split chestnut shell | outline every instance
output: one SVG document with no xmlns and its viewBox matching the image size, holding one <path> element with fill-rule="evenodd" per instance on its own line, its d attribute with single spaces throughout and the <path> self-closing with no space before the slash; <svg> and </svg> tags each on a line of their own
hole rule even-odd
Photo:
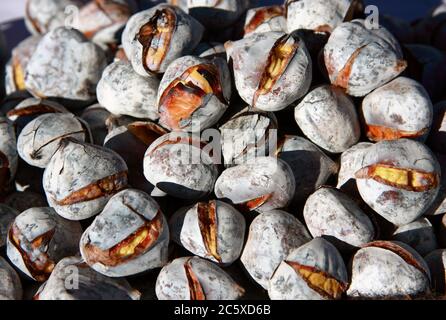
<svg viewBox="0 0 446 320">
<path fill-rule="evenodd" d="M 251 224 L 247 241 L 241 257 L 241 262 L 254 280 L 265 289 L 269 289 L 270 280 L 278 266 L 293 250 L 310 241 L 311 237 L 303 224 L 296 218 L 292 215 L 286 212 L 278 210 L 273 210 L 268 212 L 262 213 L 255 218 Z"/>
<path fill-rule="evenodd" d="M 362 97 L 393 79 L 403 72 L 407 65 L 402 53 L 400 46 L 397 41 L 387 30 L 382 27 L 375 29 L 368 29 L 364 20 L 357 19 L 350 22 L 343 23 L 334 30 L 329 39 L 324 49 L 324 54 L 325 64 L 332 84 L 346 89 L 347 94 L 357 97 Z"/>
<path fill-rule="evenodd" d="M 125 279 L 115 279 L 101 275 L 92 269 L 79 257 L 68 257 L 61 260 L 55 267 L 47 282 L 42 285 L 38 292 L 34 297 L 34 300 L 140 300 L 140 293 L 132 288 Z"/>
<path fill-rule="evenodd" d="M 231 76 L 226 61 L 220 58 L 215 58 L 211 60 L 192 56 L 184 56 L 172 62 L 167 69 L 160 84 L 158 94 L 158 105 L 160 116 L 160 124 L 169 130 L 176 131 L 200 132 L 216 124 L 228 107 L 229 101 L 231 97 Z"/>
<path fill-rule="evenodd" d="M 53 270 L 56 263 L 63 258 L 69 256 L 74 255 L 78 253 L 78 245 L 82 232 L 81 225 L 77 222 L 66 220 L 56 214 L 52 208 L 32 208 L 23 212 L 15 218 L 8 231 L 7 246 L 7 255 L 11 262 L 20 270 L 35 281 L 42 282 L 46 281 Z"/>
<path fill-rule="evenodd" d="M 229 265 L 239 258 L 243 247 L 245 235 L 245 220 L 243 215 L 230 205 L 220 201 L 212 200 L 208 202 L 200 202 L 193 206 L 180 209 L 175 214 L 170 221 L 172 236 L 173 240 L 184 247 L 191 252 L 196 255 L 224 265 Z"/>
<path fill-rule="evenodd" d="M 281 5 L 271 5 L 273 6 L 268 6 L 256 8 L 251 9 L 247 11 L 244 29 L 244 35 L 245 37 L 255 33 L 262 33 L 274 31 L 281 32 L 285 32 L 287 29 L 287 23 L 285 15 L 285 8 Z"/>
<path fill-rule="evenodd" d="M 357 298 L 380 299 L 400 298 L 425 294 L 430 292 L 430 272 L 426 263 L 420 255 L 410 247 L 402 243 L 385 241 L 377 241 L 366 245 L 355 254 L 352 261 L 351 278 L 351 283 L 347 293 L 348 297 Z"/>
<path fill-rule="evenodd" d="M 111 150 L 89 144 L 79 142 L 68 138 L 62 140 L 58 149 L 50 161 L 45 170 L 43 177 L 43 185 L 48 202 L 56 211 L 59 215 L 70 220 L 81 220 L 89 218 L 100 212 L 104 207 L 111 196 L 127 187 L 128 171 L 127 165 L 121 157 Z"/>
<path fill-rule="evenodd" d="M 164 266 L 168 258 L 169 228 L 166 220 L 157 203 L 144 192 L 133 189 L 127 189 L 113 196 L 103 210 L 86 230 L 82 236 L 80 243 L 80 250 L 83 258 L 90 267 L 100 273 L 110 277 L 122 277 L 136 274 Z"/>
<path fill-rule="evenodd" d="M 399 77 L 391 82 L 377 89 L 365 97 L 362 104 L 362 113 L 368 138 L 373 141 L 390 140 L 405 138 L 413 138 L 419 140 L 425 140 L 430 131 L 433 119 L 433 107 L 428 94 L 422 85 L 411 79 L 403 77 Z"/>
<path fill-rule="evenodd" d="M 162 269 L 156 281 L 156 295 L 159 300 L 235 300 L 241 298 L 244 293 L 244 289 L 239 286 L 226 272 L 216 265 L 204 259 L 197 257 L 182 257 L 174 260 Z"/>
<path fill-rule="evenodd" d="M 228 199 L 234 204 L 244 210 L 252 211 L 256 210 L 262 212 L 286 207 L 293 198 L 295 191 L 295 182 L 292 170 L 286 162 L 272 157 L 258 157 L 237 166 L 226 169 L 220 176 L 216 182 L 215 187 L 215 195 L 221 199 Z"/>
<path fill-rule="evenodd" d="M 382 141 L 368 148 L 365 153 L 360 169 L 356 173 L 356 184 L 363 200 L 376 212 L 392 223 L 399 226 L 410 223 L 424 214 L 435 199 L 439 190 L 441 170 L 438 161 L 427 147 L 419 142 L 406 139 Z"/>
<path fill-rule="evenodd" d="M 16 272 L 3 257 L 0 256 L 0 300 L 21 300 L 23 294 L 22 285 L 19 276 Z"/>
<path fill-rule="evenodd" d="M 309 53 L 304 43 L 297 33 L 285 34 L 281 32 L 269 32 L 255 34 L 238 41 L 226 43 L 227 54 L 232 60 L 236 87 L 242 99 L 251 106 L 266 111 L 278 111 L 283 109 L 306 94 L 310 86 L 312 78 L 312 61 Z"/>
<path fill-rule="evenodd" d="M 131 62 L 135 71 L 142 76 L 146 76 L 152 73 L 164 73 L 171 62 L 180 57 L 191 53 L 201 40 L 204 30 L 203 26 L 193 18 L 177 7 L 172 6 L 165 4 L 160 4 L 147 10 L 137 13 L 130 18 L 123 33 L 122 38 L 123 47 L 127 56 Z"/>
<path fill-rule="evenodd" d="M 268 293 L 271 299 L 276 300 L 317 300 L 340 299 L 347 288 L 348 282 L 348 276 L 347 269 L 341 255 L 335 247 L 327 241 L 321 238 L 316 238 L 296 249 L 293 250 L 288 254 L 275 271 L 270 281 Z"/>
<path fill-rule="evenodd" d="M 144 159 L 144 174 L 147 180 L 158 189 L 151 195 L 158 196 L 163 196 L 168 195 L 179 198 L 192 200 L 201 198 L 212 192 L 216 180 L 218 175 L 218 170 L 214 160 L 206 149 L 206 144 L 199 137 L 183 132 L 173 132 L 162 136 L 153 142 L 147 150 Z"/>
</svg>

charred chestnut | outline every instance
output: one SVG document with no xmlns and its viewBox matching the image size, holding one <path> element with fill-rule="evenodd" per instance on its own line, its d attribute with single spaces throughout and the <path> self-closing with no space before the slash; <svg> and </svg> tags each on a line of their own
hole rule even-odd
<svg viewBox="0 0 446 320">
<path fill-rule="evenodd" d="M 137 274 L 145 271 L 164 266 L 168 257 L 167 249 L 169 240 L 169 230 L 167 222 L 157 203 L 149 196 L 143 192 L 129 188 L 113 196 L 101 212 L 83 234 L 80 243 L 80 250 L 83 258 L 90 267 L 100 273 L 110 277 L 122 277 Z"/>
<path fill-rule="evenodd" d="M 160 124 L 167 129 L 174 131 L 201 131 L 210 127 L 216 124 L 228 107 L 230 96 L 231 98 L 231 79 L 229 70 L 226 61 L 219 58 L 215 58 L 211 61 L 201 58 L 190 56 L 185 56 L 176 60 L 169 65 L 159 87 L 158 96 L 158 105 L 160 117 Z"/>
<path fill-rule="evenodd" d="M 162 269 L 156 281 L 156 295 L 159 300 L 235 300 L 241 298 L 244 293 L 244 289 L 239 286 L 225 271 L 213 263 L 198 257 L 182 257 L 174 260 Z"/>
<path fill-rule="evenodd" d="M 11 262 L 20 270 L 35 281 L 42 282 L 46 281 L 53 270 L 56 263 L 64 257 L 77 254 L 79 241 L 82 231 L 80 223 L 66 220 L 57 215 L 55 211 L 51 208 L 32 208 L 19 214 L 12 223 L 8 231 L 7 244 L 7 254 Z"/>
<path fill-rule="evenodd" d="M 283 109 L 306 94 L 310 86 L 312 78 L 312 61 L 305 45 L 297 33 L 285 34 L 281 32 L 266 32 L 252 35 L 239 41 L 226 43 L 227 54 L 232 59 L 236 86 L 240 95 L 245 102 L 251 106 L 266 111 L 278 111 Z"/>
<path fill-rule="evenodd" d="M 244 242 L 245 228 L 245 218 L 235 208 L 221 201 L 212 200 L 208 202 L 200 202 L 193 206 L 178 210 L 170 221 L 173 240 L 194 254 L 220 264 L 227 265 L 232 263 L 240 257 Z"/>
<path fill-rule="evenodd" d="M 42 181 L 48 202 L 56 211 L 59 215 L 70 220 L 81 220 L 89 218 L 100 212 L 112 195 L 127 187 L 128 179 L 128 167 L 122 158 L 111 150 L 67 138 L 62 140 L 58 149 L 51 159 L 45 170 Z"/>
</svg>

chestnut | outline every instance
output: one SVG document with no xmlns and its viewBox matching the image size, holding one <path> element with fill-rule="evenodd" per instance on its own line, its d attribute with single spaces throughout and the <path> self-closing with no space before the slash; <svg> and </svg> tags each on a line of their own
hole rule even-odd
<svg viewBox="0 0 446 320">
<path fill-rule="evenodd" d="M 10 260 L 16 267 L 33 280 L 40 282 L 46 281 L 53 270 L 56 263 L 63 258 L 67 256 L 74 255 L 78 252 L 78 245 L 82 231 L 80 223 L 66 220 L 57 215 L 53 208 L 32 208 L 25 211 L 16 217 L 10 226 L 8 231 L 7 244 L 7 255 Z"/>
<path fill-rule="evenodd" d="M 65 10 L 71 7 L 78 9 L 80 8 L 80 1 L 76 0 L 26 0 L 25 23 L 28 30 L 34 35 L 45 34 L 59 27 L 64 27 L 67 19 Z"/>
<path fill-rule="evenodd" d="M 293 250 L 310 241 L 311 237 L 303 224 L 296 218 L 292 215 L 286 212 L 278 210 L 274 210 L 262 213 L 255 218 L 251 224 L 249 230 L 248 238 L 241 257 L 241 262 L 254 280 L 265 289 L 269 290 L 270 281 L 275 271 L 280 264 Z"/>
<path fill-rule="evenodd" d="M 59 147 L 51 159 L 44 172 L 42 182 L 48 202 L 60 216 L 70 220 L 81 220 L 89 218 L 100 212 L 112 195 L 126 188 L 128 183 L 128 168 L 123 159 L 112 150 L 74 140 L 70 138 L 65 138 L 60 141 Z"/>
<path fill-rule="evenodd" d="M 183 132 L 173 132 L 164 135 L 154 141 L 146 151 L 143 164 L 145 177 L 156 188 L 151 194 L 155 196 L 162 196 L 169 195 L 177 198 L 195 200 L 202 198 L 212 192 L 218 173 L 218 169 L 212 156 L 207 150 L 206 143 L 196 136 Z"/>
<path fill-rule="evenodd" d="M 29 164 L 36 167 L 45 168 L 58 148 L 61 139 L 70 137 L 82 142 L 89 140 L 89 129 L 71 113 L 51 113 L 41 115 L 27 124 L 18 137 L 17 146 L 18 152 L 21 158 Z"/>
<path fill-rule="evenodd" d="M 191 132 L 195 131 L 200 132 L 216 124 L 228 107 L 231 96 L 231 76 L 226 61 L 220 58 L 215 58 L 211 61 L 204 58 L 200 58 L 191 56 L 184 56 L 172 62 L 167 69 L 160 84 L 158 92 L 158 109 L 160 116 L 160 125 L 172 131 L 187 131 Z"/>
<path fill-rule="evenodd" d="M 441 295 L 446 295 L 446 249 L 439 249 L 432 252 L 425 257 L 425 261 L 429 267 L 432 278 L 432 286 L 435 292 Z"/>
<path fill-rule="evenodd" d="M 377 29 L 370 29 L 366 27 L 365 20 L 358 19 L 350 22 L 344 22 L 335 29 L 331 35 L 324 49 L 324 56 L 325 64 L 331 83 L 345 89 L 347 94 L 357 97 L 362 97 L 377 88 L 392 80 L 405 70 L 407 63 L 403 58 L 402 50 L 396 39 L 385 28 L 381 27 Z"/>
<path fill-rule="evenodd" d="M 281 32 L 268 32 L 254 34 L 239 41 L 229 42 L 225 44 L 228 56 L 232 59 L 233 69 L 236 87 L 242 99 L 252 107 L 267 111 L 278 111 L 284 109 L 307 93 L 310 87 L 312 76 L 312 61 L 305 44 L 296 32 L 289 34 L 285 34 Z"/>
<path fill-rule="evenodd" d="M 149 196 L 143 192 L 133 189 L 128 189 L 118 193 L 112 197 L 102 211 L 85 231 L 80 241 L 80 251 L 85 262 L 94 270 L 109 277 L 122 277 L 137 274 L 145 271 L 164 266 L 167 262 L 168 254 L 169 230 L 167 222 L 157 203 Z"/>
<path fill-rule="evenodd" d="M 0 196 L 4 194 L 9 188 L 11 183 L 16 175 L 18 164 L 18 156 L 15 131 L 13 126 L 5 117 L 0 117 Z"/>
<path fill-rule="evenodd" d="M 17 210 L 9 206 L 4 204 L 0 204 L 0 248 L 4 247 L 6 243 L 7 235 L 9 227 L 9 226 L 19 214 L 20 212 Z"/>
<path fill-rule="evenodd" d="M 237 284 L 225 271 L 213 263 L 198 257 L 182 257 L 174 260 L 165 266 L 160 272 L 156 281 L 156 295 L 159 300 L 235 300 L 241 298 L 244 293 L 244 289 Z"/>
<path fill-rule="evenodd" d="M 348 276 L 347 269 L 341 255 L 335 247 L 327 241 L 321 238 L 316 238 L 292 251 L 287 255 L 274 272 L 269 282 L 268 294 L 272 300 L 323 300 L 340 299 L 348 287 Z"/>
<path fill-rule="evenodd" d="M 438 246 L 433 226 L 427 218 L 422 218 L 403 226 L 401 226 L 395 230 L 392 236 L 393 240 L 405 243 L 411 247 L 418 252 L 421 256 L 425 256 L 438 248 Z"/>
<path fill-rule="evenodd" d="M 170 222 L 170 227 L 172 234 L 172 239 L 192 253 L 201 257 L 223 265 L 228 265 L 233 263 L 240 257 L 244 242 L 245 230 L 245 220 L 242 214 L 230 205 L 221 201 L 215 200 L 211 200 L 207 202 L 200 202 L 192 206 L 179 209 L 174 215 Z"/>
<path fill-rule="evenodd" d="M 12 51 L 10 60 L 6 66 L 5 84 L 6 94 L 8 95 L 13 93 L 17 91 L 26 90 L 25 81 L 25 73 L 29 62 L 33 54 L 42 38 L 41 36 L 30 36 L 19 43 Z"/>
<path fill-rule="evenodd" d="M 94 44 L 88 41 L 79 31 L 63 27 L 59 27 L 45 35 L 37 47 L 28 64 L 26 69 L 25 84 L 26 89 L 32 93 L 35 97 L 42 98 L 49 98 L 47 97 L 84 101 L 82 102 L 93 100 L 96 96 L 96 86 L 100 79 L 102 71 L 106 66 L 106 57 L 104 51 Z"/>
<path fill-rule="evenodd" d="M 274 113 L 249 108 L 245 108 L 233 116 L 220 127 L 222 152 L 225 166 L 231 166 L 243 163 L 259 156 L 268 156 L 277 143 L 273 138 L 277 138 L 278 121 Z"/>
<path fill-rule="evenodd" d="M 146 76 L 152 73 L 164 73 L 171 62 L 180 57 L 191 53 L 201 40 L 204 30 L 203 26 L 193 18 L 177 7 L 164 4 L 160 4 L 147 10 L 137 13 L 130 18 L 122 35 L 122 41 L 123 47 L 127 56 L 131 62 L 135 71 L 142 76 Z"/>
<path fill-rule="evenodd" d="M 72 26 L 80 31 L 89 39 L 100 46 L 104 49 L 116 46 L 118 42 L 116 35 L 120 29 L 124 27 L 132 13 L 132 9 L 129 3 L 131 2 L 124 0 L 90 0 L 80 8 L 79 13 Z"/>
<path fill-rule="evenodd" d="M 115 279 L 101 275 L 92 269 L 79 257 L 68 257 L 59 261 L 55 267 L 47 282 L 42 285 L 32 300 L 139 300 L 141 295 L 137 290 L 132 289 L 125 279 Z M 78 282 L 74 284 L 74 275 Z M 66 287 L 72 283 L 73 288 Z"/>
<path fill-rule="evenodd" d="M 367 142 L 360 142 L 342 153 L 340 160 L 340 169 L 338 173 L 338 177 L 337 188 L 339 189 L 343 187 L 346 183 L 355 178 L 355 173 L 362 168 L 362 161 L 369 147 L 373 146 L 373 143 Z"/>
<path fill-rule="evenodd" d="M 108 133 L 108 128 L 106 123 L 107 119 L 111 116 L 110 112 L 99 104 L 94 105 L 90 106 L 83 111 L 80 117 L 83 121 L 87 123 L 87 124 L 90 129 L 92 136 L 92 141 L 97 145 L 103 145 L 105 138 Z"/>
<path fill-rule="evenodd" d="M 21 300 L 23 294 L 22 285 L 19 276 L 16 272 L 8 263 L 4 258 L 0 256 L 0 300 Z"/>
<path fill-rule="evenodd" d="M 129 62 L 123 61 L 119 61 L 111 64 L 105 69 L 99 82 L 97 88 L 97 97 L 100 104 L 110 112 L 117 115 L 126 115 L 138 118 L 144 118 L 153 120 L 157 120 L 159 116 L 156 104 L 156 99 L 159 85 L 159 81 L 155 76 L 151 75 L 143 77 L 136 73 Z"/>
<path fill-rule="evenodd" d="M 355 106 L 349 97 L 339 88 L 332 85 L 324 85 L 315 89 L 306 95 L 302 101 L 295 107 L 295 119 L 300 128 L 307 138 L 320 147 L 332 153 L 340 153 L 346 150 L 358 142 L 361 134 L 359 121 Z"/>
<path fill-rule="evenodd" d="M 327 237 L 329 241 L 332 237 L 335 242 L 333 244 L 338 245 L 338 240 L 341 249 L 346 246 L 359 247 L 374 240 L 376 235 L 375 228 L 371 220 L 361 209 L 354 200 L 335 188 L 327 187 L 321 187 L 307 199 L 304 209 L 304 218 L 307 226 L 310 232 L 313 237 Z"/>
<path fill-rule="evenodd" d="M 273 5 L 271 6 L 267 6 L 249 9 L 247 12 L 246 17 L 244 29 L 244 37 L 248 36 L 254 33 L 261 33 L 273 31 L 282 32 L 286 32 L 287 28 L 287 22 L 285 14 L 285 10 L 284 6 L 280 5 Z"/>
<path fill-rule="evenodd" d="M 227 61 L 226 50 L 223 43 L 215 42 L 200 42 L 202 43 L 198 44 L 193 53 L 194 56 L 197 56 L 201 58 L 209 58 L 219 57 L 223 58 Z"/>
<path fill-rule="evenodd" d="M 446 155 L 442 154 L 436 154 L 436 155 L 441 167 L 441 173 L 440 188 L 437 196 L 435 200 L 426 213 L 426 215 L 439 215 L 446 214 Z"/>
<path fill-rule="evenodd" d="M 360 168 L 355 174 L 357 187 L 362 198 L 373 210 L 390 222 L 398 226 L 404 225 L 414 221 L 425 213 L 436 197 L 440 187 L 440 166 L 437 160 L 430 150 L 422 143 L 407 139 L 398 139 L 400 140 L 382 141 L 366 149 Z"/>
<path fill-rule="evenodd" d="M 400 242 L 381 241 L 377 241 L 368 244 L 355 253 L 353 257 L 351 269 L 351 282 L 347 292 L 348 297 L 352 298 L 371 299 L 382 299 L 401 298 L 409 296 L 414 297 L 430 293 L 430 272 L 426 263 L 420 255 L 410 247 Z"/>
<path fill-rule="evenodd" d="M 276 153 L 280 159 L 286 162 L 292 170 L 296 183 L 296 190 L 294 200 L 298 203 L 304 202 L 315 190 L 327 182 L 327 181 L 333 174 L 337 173 L 338 165 L 326 155 L 315 145 L 306 139 L 298 136 L 285 136 L 279 143 Z"/>
<path fill-rule="evenodd" d="M 393 140 L 403 138 L 410 138 L 424 141 L 429 133 L 432 125 L 433 117 L 433 106 L 430 97 L 422 85 L 411 79 L 403 77 L 398 78 L 368 94 L 364 99 L 362 103 L 362 115 L 364 120 L 367 137 L 372 141 Z"/>
<path fill-rule="evenodd" d="M 228 199 L 234 204 L 242 210 L 252 211 L 256 210 L 262 212 L 268 211 L 274 209 L 284 208 L 290 203 L 294 196 L 296 190 L 296 186 L 292 170 L 287 163 L 282 160 L 271 157 L 257 157 L 247 162 L 234 167 L 229 168 L 222 172 L 215 184 L 215 195 L 221 199 Z"/>
<path fill-rule="evenodd" d="M 330 33 L 343 22 L 351 20 L 353 16 L 354 11 L 360 0 L 294 0 L 287 0 L 285 2 L 287 21 L 287 28 L 288 32 L 301 29 L 313 30 L 317 32 L 323 32 Z"/>
</svg>

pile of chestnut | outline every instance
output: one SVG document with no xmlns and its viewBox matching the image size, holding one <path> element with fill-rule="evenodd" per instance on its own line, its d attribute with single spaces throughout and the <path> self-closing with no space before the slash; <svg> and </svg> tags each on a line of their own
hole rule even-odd
<svg viewBox="0 0 446 320">
<path fill-rule="evenodd" d="M 0 299 L 97 299 L 228 300 L 239 299 L 437 299 L 446 296 L 446 139 L 446 6 L 440 6 L 424 18 L 411 24 L 388 16 L 380 16 L 379 23 L 371 24 L 361 0 L 289 0 L 281 5 L 261 7 L 253 0 L 132 1 L 120 0 L 27 0 L 25 24 L 32 35 L 13 49 L 9 58 L 0 54 L 3 72 L 1 88 L 0 129 Z M 4 40 L 0 35 L 1 52 L 5 53 Z"/>
</svg>

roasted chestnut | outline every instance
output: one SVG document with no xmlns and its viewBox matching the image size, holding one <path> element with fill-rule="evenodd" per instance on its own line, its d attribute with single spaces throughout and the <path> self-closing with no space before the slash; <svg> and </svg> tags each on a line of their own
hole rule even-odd
<svg viewBox="0 0 446 320">
<path fill-rule="evenodd" d="M 89 140 L 89 130 L 84 123 L 83 123 L 71 113 L 51 113 L 41 115 L 27 124 L 18 137 L 17 146 L 18 152 L 21 158 L 29 164 L 36 167 L 45 168 L 58 148 L 61 139 L 70 137 L 82 142 Z"/>
<path fill-rule="evenodd" d="M 235 300 L 241 298 L 244 293 L 244 289 L 237 284 L 226 272 L 213 263 L 198 257 L 184 257 L 173 260 L 161 270 L 156 282 L 156 295 L 159 300 Z"/>
<path fill-rule="evenodd" d="M 286 32 L 287 28 L 287 22 L 285 14 L 285 10 L 284 6 L 278 5 L 271 5 L 273 6 L 268 6 L 256 8 L 251 9 L 247 11 L 244 29 L 244 37 L 248 36 L 254 33 L 261 33 L 274 31 L 281 32 Z"/>
<path fill-rule="evenodd" d="M 411 79 L 403 77 L 399 77 L 389 83 L 377 89 L 365 97 L 362 103 L 362 114 L 364 121 L 366 134 L 371 141 L 391 140 L 403 138 L 411 138 L 419 140 L 425 140 L 431 128 L 433 119 L 433 106 L 428 94 L 422 85 Z"/>
<path fill-rule="evenodd" d="M 440 249 L 432 252 L 424 258 L 426 262 L 429 267 L 432 278 L 432 286 L 436 293 L 442 295 L 446 295 L 446 249 Z"/>
<path fill-rule="evenodd" d="M 6 192 L 14 178 L 17 171 L 18 161 L 18 157 L 16 141 L 16 136 L 14 128 L 10 122 L 5 117 L 0 117 L 0 196 Z"/>
<path fill-rule="evenodd" d="M 327 241 L 321 238 L 315 238 L 309 242 L 290 252 L 279 265 L 270 279 L 268 292 L 271 300 L 323 300 L 340 299 L 348 286 L 348 276 L 347 269 L 341 255 L 335 247 Z"/>
<path fill-rule="evenodd" d="M 287 163 L 282 160 L 271 157 L 257 157 L 243 164 L 226 169 L 217 180 L 215 184 L 215 195 L 221 199 L 223 198 L 228 199 L 242 210 L 265 212 L 274 209 L 284 208 L 290 203 L 294 196 L 296 186 L 292 170 Z"/>
<path fill-rule="evenodd" d="M 45 35 L 37 47 L 28 64 L 26 69 L 25 84 L 26 89 L 32 93 L 35 97 L 44 98 L 50 97 L 84 101 L 88 101 L 96 98 L 96 86 L 100 79 L 103 70 L 106 66 L 106 57 L 104 52 L 96 45 L 90 42 L 77 30 L 61 27 L 51 31 Z"/>
<path fill-rule="evenodd" d="M 103 145 L 104 140 L 108 133 L 108 127 L 106 121 L 111 116 L 110 112 L 99 104 L 95 104 L 87 108 L 82 112 L 81 117 L 87 124 L 90 129 L 92 135 L 93 141 L 96 145 Z"/>
<path fill-rule="evenodd" d="M 196 136 L 183 132 L 173 132 L 162 136 L 153 142 L 147 150 L 144 159 L 144 174 L 146 178 L 157 189 L 152 192 L 152 196 L 163 196 L 168 195 L 179 198 L 192 200 L 201 198 L 211 193 L 218 175 L 218 170 L 213 158 L 207 149 L 206 143 Z"/>
<path fill-rule="evenodd" d="M 231 96 L 231 76 L 226 61 L 219 58 L 215 58 L 211 61 L 204 58 L 200 58 L 191 56 L 184 56 L 172 62 L 167 69 L 160 84 L 158 94 L 158 105 L 160 117 L 160 124 L 167 129 L 174 131 L 179 131 L 200 132 L 216 124 L 228 107 Z"/>
<path fill-rule="evenodd" d="M 268 32 L 255 34 L 238 41 L 226 43 L 227 54 L 232 60 L 236 87 L 243 100 L 251 106 L 266 111 L 278 111 L 283 109 L 306 94 L 310 86 L 312 78 L 312 63 L 311 58 L 304 43 L 300 38 L 297 33 L 285 34 L 281 32 Z"/>
<path fill-rule="evenodd" d="M 262 213 L 256 217 L 250 225 L 248 238 L 241 257 L 241 261 L 248 272 L 255 281 L 265 289 L 269 289 L 270 280 L 278 266 L 293 250 L 310 241 L 311 237 L 303 224 L 296 218 L 292 215 L 286 212 L 278 210 L 271 211 Z"/>
<path fill-rule="evenodd" d="M 0 204 L 0 248 L 4 247 L 6 243 L 7 235 L 9 227 L 9 226 L 19 214 L 20 212 L 13 208 L 4 204 Z"/>
<path fill-rule="evenodd" d="M 438 246 L 435 234 L 434 229 L 430 221 L 425 218 L 421 218 L 404 226 L 401 226 L 397 229 L 395 231 L 392 236 L 393 240 L 405 243 L 411 247 L 418 252 L 421 256 L 425 256 L 438 248 Z"/>
<path fill-rule="evenodd" d="M 83 258 L 90 267 L 100 273 L 110 277 L 122 277 L 137 274 L 145 271 L 164 266 L 167 261 L 168 255 L 169 230 L 167 222 L 157 203 L 149 196 L 143 192 L 133 189 L 128 189 L 114 195 L 101 212 L 83 234 L 80 243 L 80 250 Z"/>
<path fill-rule="evenodd" d="M 315 89 L 306 95 L 304 99 L 295 107 L 295 120 L 304 134 L 314 143 L 320 147 L 332 153 L 339 153 L 345 151 L 359 141 L 361 133 L 358 117 L 355 106 L 349 97 L 340 88 L 330 85 L 325 85 Z"/>
<path fill-rule="evenodd" d="M 366 27 L 365 20 L 358 19 L 351 22 L 344 22 L 335 29 L 331 35 L 325 47 L 324 52 L 325 65 L 332 84 L 345 89 L 347 94 L 357 97 L 361 97 L 366 95 L 370 92 L 395 78 L 406 69 L 407 63 L 403 58 L 402 50 L 396 39 L 387 30 L 382 27 L 375 29 L 370 29 Z"/>
<path fill-rule="evenodd" d="M 16 272 L 8 263 L 4 258 L 0 256 L 0 300 L 21 300 L 23 293 L 21 282 L 19 276 Z"/>
<path fill-rule="evenodd" d="M 407 224 L 415 220 L 424 214 L 435 199 L 439 190 L 441 170 L 438 161 L 427 147 L 419 142 L 407 139 L 382 141 L 370 147 L 366 150 L 361 163 L 361 168 L 355 174 L 357 186 L 363 200 L 375 211 L 389 221 L 398 226 Z"/>
<path fill-rule="evenodd" d="M 92 270 L 80 257 L 67 257 L 58 262 L 47 282 L 42 285 L 33 299 L 36 300 L 139 300 L 141 294 L 136 290 L 132 289 L 125 279 L 113 279 L 102 275 Z"/>
<path fill-rule="evenodd" d="M 42 282 L 46 281 L 53 270 L 56 263 L 63 258 L 69 256 L 77 254 L 78 250 L 78 245 L 82 232 L 81 225 L 77 222 L 66 220 L 57 215 L 53 208 L 32 208 L 19 214 L 9 227 L 7 241 L 7 255 L 11 262 L 20 270 L 35 281 Z"/>
<path fill-rule="evenodd" d="M 182 208 L 175 213 L 170 222 L 172 235 L 172 239 L 194 254 L 220 264 L 227 265 L 231 264 L 240 257 L 244 242 L 245 234 L 245 219 L 237 210 L 227 203 L 215 200 L 207 202 L 200 202 L 190 207 Z"/>
<path fill-rule="evenodd" d="M 374 225 L 370 219 L 353 200 L 343 193 L 336 189 L 328 187 L 322 187 L 309 197 L 304 208 L 304 216 L 306 224 L 310 232 L 313 237 L 327 237 L 327 241 L 334 237 L 333 245 L 338 245 L 337 240 L 339 243 L 339 249 L 343 249 L 344 244 L 355 247 L 359 247 L 374 240 L 376 235 Z"/>
<path fill-rule="evenodd" d="M 112 195 L 127 187 L 128 168 L 124 160 L 112 150 L 77 141 L 70 138 L 61 139 L 58 149 L 51 159 L 45 170 L 42 181 L 48 202 L 60 216 L 70 220 L 81 220 L 89 218 L 100 212 Z"/>
<path fill-rule="evenodd" d="M 143 76 L 153 73 L 164 73 L 171 62 L 180 57 L 191 53 L 201 40 L 204 29 L 200 23 L 180 9 L 176 7 L 164 4 L 160 4 L 147 10 L 138 13 L 132 16 L 128 22 L 122 36 L 122 41 L 123 47 L 127 56 L 131 62 L 134 69 L 137 73 Z"/>
<path fill-rule="evenodd" d="M 343 187 L 346 183 L 355 178 L 355 173 L 362 168 L 362 161 L 366 153 L 368 148 L 372 146 L 373 144 L 369 142 L 360 142 L 342 153 L 340 160 L 340 167 L 338 175 L 338 179 L 337 188 L 339 189 Z"/>
<path fill-rule="evenodd" d="M 130 63 L 125 61 L 119 61 L 111 64 L 105 69 L 101 79 L 98 84 L 97 89 L 97 97 L 100 104 L 110 112 L 117 115 L 126 115 L 138 118 L 144 118 L 153 120 L 157 120 L 159 116 L 156 105 L 156 99 L 159 85 L 159 81 L 155 76 L 151 75 L 144 77 L 137 74 L 133 69 Z"/>
<path fill-rule="evenodd" d="M 223 58 L 227 61 L 226 50 L 223 43 L 216 42 L 201 42 L 195 49 L 193 53 L 194 56 L 197 56 L 201 58 L 210 58 L 219 57 Z"/>
<path fill-rule="evenodd" d="M 420 255 L 410 247 L 400 242 L 376 241 L 366 245 L 355 254 L 352 261 L 351 274 L 351 282 L 346 294 L 351 298 L 384 299 L 391 299 L 422 295 L 430 292 L 430 272 L 426 263 Z"/>
</svg>

